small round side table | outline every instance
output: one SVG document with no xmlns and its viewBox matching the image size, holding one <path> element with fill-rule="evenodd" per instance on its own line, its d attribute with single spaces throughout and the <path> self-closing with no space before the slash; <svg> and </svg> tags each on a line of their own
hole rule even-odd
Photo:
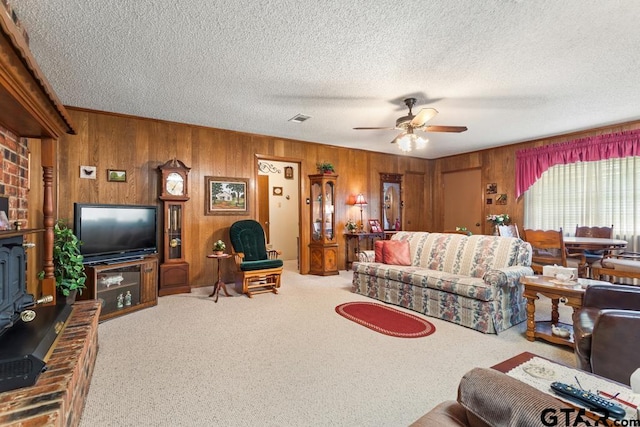
<svg viewBox="0 0 640 427">
<path fill-rule="evenodd" d="M 217 273 L 218 279 L 214 286 L 213 292 L 208 297 L 215 297 L 214 303 L 215 302 L 217 303 L 220 290 L 221 288 L 227 297 L 231 296 L 227 291 L 225 283 L 221 280 L 220 263 L 220 259 L 226 259 L 231 258 L 231 254 L 219 254 L 221 255 L 213 254 L 208 254 L 207 258 L 217 259 Z"/>
</svg>

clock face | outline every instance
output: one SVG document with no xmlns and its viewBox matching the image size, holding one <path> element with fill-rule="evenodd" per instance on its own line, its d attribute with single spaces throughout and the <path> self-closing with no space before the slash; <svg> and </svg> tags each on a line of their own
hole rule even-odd
<svg viewBox="0 0 640 427">
<path fill-rule="evenodd" d="M 172 172 L 167 176 L 166 183 L 166 191 L 170 194 L 176 196 L 184 194 L 184 180 L 182 176 L 176 172 Z"/>
</svg>

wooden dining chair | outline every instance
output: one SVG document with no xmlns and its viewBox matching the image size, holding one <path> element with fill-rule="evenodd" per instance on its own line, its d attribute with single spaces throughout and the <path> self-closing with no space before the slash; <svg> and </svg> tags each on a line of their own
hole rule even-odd
<svg viewBox="0 0 640 427">
<path fill-rule="evenodd" d="M 520 236 L 517 224 L 511 224 L 509 225 L 499 225 L 498 228 L 499 235 L 505 237 L 513 237 L 520 238 Z"/>
<path fill-rule="evenodd" d="M 625 252 L 627 251 L 616 254 L 607 254 L 601 260 L 597 261 L 592 264 L 592 274 L 594 279 L 599 280 L 607 280 L 613 283 L 621 283 L 633 285 L 640 285 L 640 253 L 634 252 Z"/>
<path fill-rule="evenodd" d="M 572 259 L 568 261 L 566 254 L 566 249 L 563 238 L 562 227 L 559 231 L 553 230 L 541 230 L 523 229 L 524 240 L 530 243 L 532 247 L 532 268 L 536 274 L 542 274 L 543 265 L 556 265 L 566 267 L 579 267 L 578 261 Z"/>
<path fill-rule="evenodd" d="M 576 237 L 585 237 L 608 238 L 613 238 L 613 224 L 609 227 L 598 227 L 580 226 L 576 225 L 576 229 L 575 234 Z"/>
<path fill-rule="evenodd" d="M 576 225 L 575 236 L 578 237 L 613 238 L 613 224 L 609 227 L 603 226 L 602 227 L 596 226 L 591 227 L 589 226 L 582 226 Z M 608 250 L 593 250 L 575 251 L 568 250 L 568 256 L 573 257 L 580 257 L 584 254 L 584 260 L 588 269 L 591 270 L 593 263 L 602 260 L 602 258 L 611 252 Z"/>
</svg>

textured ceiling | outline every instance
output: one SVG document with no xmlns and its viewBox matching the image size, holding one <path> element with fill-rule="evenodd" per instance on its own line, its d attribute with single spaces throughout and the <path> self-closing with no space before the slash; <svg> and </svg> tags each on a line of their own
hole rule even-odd
<svg viewBox="0 0 640 427">
<path fill-rule="evenodd" d="M 463 134 L 429 133 L 428 148 L 410 153 L 413 157 L 434 158 L 627 121 L 640 119 L 640 29 L 640 3 L 636 0 L 483 0 L 373 0 L 258 0 L 254 1 L 138 0 L 9 0 L 29 33 L 33 54 L 62 102 L 66 105 L 395 154 L 400 152 L 392 141 L 398 130 L 356 131 L 353 126 L 393 126 L 397 117 L 407 114 L 402 100 L 409 95 L 419 98 L 414 113 L 426 105 L 440 111 L 428 124 L 466 126 L 470 129 Z M 287 120 L 300 112 L 312 118 L 300 125 Z"/>
</svg>

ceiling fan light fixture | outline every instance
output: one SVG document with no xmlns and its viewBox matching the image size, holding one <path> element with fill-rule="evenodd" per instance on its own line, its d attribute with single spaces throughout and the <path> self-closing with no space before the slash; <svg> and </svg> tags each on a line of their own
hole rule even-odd
<svg viewBox="0 0 640 427">
<path fill-rule="evenodd" d="M 404 134 L 396 140 L 397 143 L 400 150 L 404 152 L 410 152 L 413 148 L 418 149 L 424 149 L 429 141 L 427 138 L 423 138 L 413 133 L 413 129 L 409 129 L 409 131 Z"/>
<path fill-rule="evenodd" d="M 416 136 L 415 141 L 415 145 L 416 149 L 422 149 L 426 148 L 427 144 L 429 141 L 429 139 L 427 138 L 423 138 L 419 136 Z"/>
<path fill-rule="evenodd" d="M 405 134 L 397 139 L 397 143 L 399 148 L 402 152 L 410 152 L 412 149 L 412 143 L 411 138 L 412 134 Z"/>
</svg>

